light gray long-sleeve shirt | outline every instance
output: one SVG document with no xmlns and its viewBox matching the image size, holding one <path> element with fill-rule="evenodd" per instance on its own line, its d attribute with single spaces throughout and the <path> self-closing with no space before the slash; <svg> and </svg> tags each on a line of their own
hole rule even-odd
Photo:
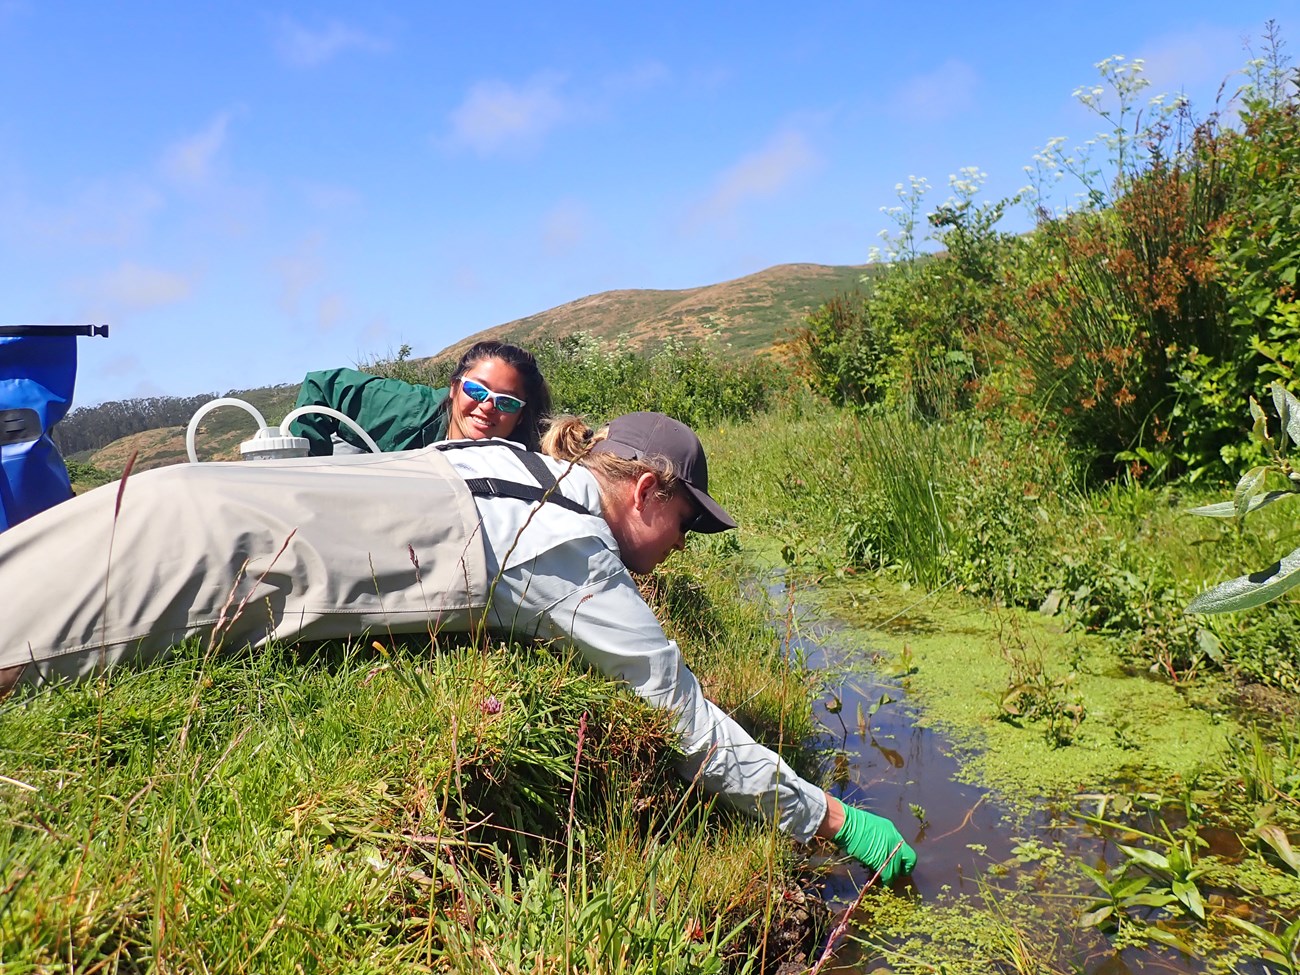
<svg viewBox="0 0 1300 975">
<path fill-rule="evenodd" d="M 778 755 L 758 742 L 705 695 L 695 675 L 686 667 L 677 644 L 668 638 L 619 557 L 616 541 L 603 517 L 597 481 L 584 469 L 544 457 L 559 479 L 559 491 L 594 513 L 587 517 L 547 503 L 534 513 L 536 505 L 510 498 L 476 495 L 486 549 L 489 579 L 497 578 L 490 609 L 496 629 L 519 636 L 566 639 L 599 671 L 622 681 L 650 704 L 670 710 L 675 716 L 684 757 L 678 768 L 686 778 L 700 777 L 702 787 L 748 815 L 777 819 L 784 832 L 805 843 L 820 825 L 826 813 L 825 792 L 798 776 Z M 450 448 L 444 454 L 464 477 L 494 477 L 535 484 L 511 445 Z"/>
</svg>

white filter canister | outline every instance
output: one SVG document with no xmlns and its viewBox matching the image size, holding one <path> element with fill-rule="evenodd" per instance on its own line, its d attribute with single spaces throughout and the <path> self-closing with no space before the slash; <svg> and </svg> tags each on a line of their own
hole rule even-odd
<svg viewBox="0 0 1300 975">
<path fill-rule="evenodd" d="M 302 437 L 268 435 L 260 436 L 246 441 L 240 444 L 240 452 L 243 460 L 262 460 L 307 457 L 309 452 L 309 441 Z M 260 433 L 271 433 L 268 429 Z"/>
</svg>

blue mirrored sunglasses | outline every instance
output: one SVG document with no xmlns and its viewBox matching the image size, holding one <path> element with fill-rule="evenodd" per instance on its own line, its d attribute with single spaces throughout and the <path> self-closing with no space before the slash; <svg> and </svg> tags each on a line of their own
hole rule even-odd
<svg viewBox="0 0 1300 975">
<path fill-rule="evenodd" d="M 527 402 L 514 396 L 493 391 L 479 382 L 469 379 L 462 379 L 461 384 L 462 391 L 475 402 L 482 403 L 490 400 L 494 408 L 505 414 L 514 414 L 522 410 Z"/>
</svg>

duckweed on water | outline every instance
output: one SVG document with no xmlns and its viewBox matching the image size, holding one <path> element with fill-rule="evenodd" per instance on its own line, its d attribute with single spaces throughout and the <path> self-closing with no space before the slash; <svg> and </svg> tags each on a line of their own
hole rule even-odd
<svg viewBox="0 0 1300 975">
<path fill-rule="evenodd" d="M 846 668 L 869 662 L 873 670 L 888 672 L 872 660 L 895 661 L 908 655 L 910 673 L 902 683 L 924 711 L 917 720 L 939 728 L 963 750 L 962 778 L 996 789 L 1007 802 L 1032 801 L 1041 796 L 1062 797 L 1127 780 L 1151 784 L 1193 780 L 1201 768 L 1219 762 L 1231 738 L 1241 730 L 1222 704 L 1227 688 L 1203 678 L 1195 686 L 1183 687 L 1124 670 L 1104 639 L 1063 632 L 1056 621 L 1020 610 L 983 607 L 964 597 L 941 593 L 931 596 L 874 582 L 868 587 L 845 583 L 821 590 L 824 609 L 851 625 L 838 636 Z M 1040 695 L 1061 707 L 1079 707 L 1080 721 L 1070 729 L 1068 745 L 1052 735 L 1045 718 L 1019 719 L 1007 713 L 1002 701 L 1026 672 L 1039 672 Z"/>
</svg>

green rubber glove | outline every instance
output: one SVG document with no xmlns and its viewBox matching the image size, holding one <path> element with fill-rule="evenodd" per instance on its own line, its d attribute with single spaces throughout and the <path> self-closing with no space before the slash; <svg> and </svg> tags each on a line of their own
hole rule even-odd
<svg viewBox="0 0 1300 975">
<path fill-rule="evenodd" d="M 896 845 L 902 844 L 882 873 L 880 879 L 882 884 L 888 886 L 901 876 L 911 873 L 916 863 L 916 855 L 890 820 L 844 804 L 845 822 L 834 837 L 834 842 L 845 852 L 873 871 L 879 869 Z"/>
</svg>

